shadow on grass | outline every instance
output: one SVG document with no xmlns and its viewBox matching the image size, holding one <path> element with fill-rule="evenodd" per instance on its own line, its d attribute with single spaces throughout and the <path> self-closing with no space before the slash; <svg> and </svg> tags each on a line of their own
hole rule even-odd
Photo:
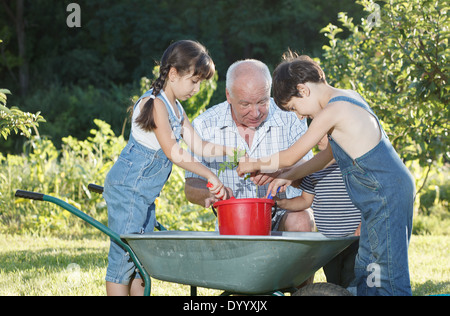
<svg viewBox="0 0 450 316">
<path fill-rule="evenodd" d="M 81 248 L 72 248 L 68 249 L 58 248 L 46 248 L 33 251 L 34 250 L 25 250 L 4 252 L 0 254 L 0 260 L 4 273 L 9 273 L 17 271 L 23 271 L 32 270 L 34 271 L 43 269 L 55 272 L 63 271 L 71 264 L 77 264 L 83 269 L 95 266 L 101 268 L 107 266 L 107 253 L 105 253 L 104 249 L 83 247 Z"/>
</svg>

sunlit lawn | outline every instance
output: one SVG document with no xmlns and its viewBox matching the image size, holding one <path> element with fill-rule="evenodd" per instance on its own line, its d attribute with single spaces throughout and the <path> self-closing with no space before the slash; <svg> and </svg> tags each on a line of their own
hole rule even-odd
<svg viewBox="0 0 450 316">
<path fill-rule="evenodd" d="M 0 235 L 0 296 L 15 295 L 29 296 L 44 295 L 105 295 L 104 277 L 107 264 L 108 242 L 106 238 L 100 239 L 69 240 L 49 237 L 35 237 Z M 450 293 L 450 236 L 413 236 L 410 248 L 410 268 L 413 291 L 413 295 L 425 295 L 446 294 Z M 152 280 L 152 295 L 189 295 L 191 290 L 188 286 Z M 219 295 L 221 291 L 199 288 L 198 295 Z M 315 281 L 325 281 L 322 269 L 316 274 Z"/>
</svg>

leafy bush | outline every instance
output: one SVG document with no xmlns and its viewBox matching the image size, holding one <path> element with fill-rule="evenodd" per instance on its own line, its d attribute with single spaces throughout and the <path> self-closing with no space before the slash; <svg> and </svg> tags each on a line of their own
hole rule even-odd
<svg viewBox="0 0 450 316">
<path fill-rule="evenodd" d="M 413 1 L 399 0 L 383 1 L 361 0 L 357 3 L 362 5 L 369 16 L 358 25 L 345 13 L 339 13 L 339 20 L 344 29 L 331 24 L 321 30 L 329 40 L 329 45 L 325 46 L 322 63 L 330 83 L 340 88 L 356 90 L 365 97 L 380 119 L 390 139 L 400 156 L 415 176 L 418 197 L 424 193 L 423 201 L 429 200 L 431 192 L 422 191 L 429 186 L 428 180 L 443 167 L 443 175 L 448 175 L 449 147 L 449 125 L 450 119 L 448 74 L 450 54 L 449 45 L 448 2 L 444 1 L 417 0 Z M 337 36 L 346 29 L 351 35 L 342 39 Z"/>
<path fill-rule="evenodd" d="M 116 136 L 108 123 L 98 119 L 93 119 L 96 129 L 90 129 L 90 136 L 83 141 L 71 136 L 61 138 L 61 149 L 58 149 L 49 138 L 33 137 L 25 144 L 23 155 L 0 155 L 0 194 L 1 198 L 0 217 L 0 232 L 16 233 L 82 235 L 98 233 L 84 222 L 53 204 L 14 197 L 14 193 L 18 189 L 43 193 L 60 198 L 101 222 L 107 225 L 107 208 L 102 196 L 89 191 L 87 187 L 89 183 L 103 184 L 106 175 L 126 144 L 124 135 Z M 214 228 L 214 216 L 211 211 L 189 203 L 184 196 L 184 171 L 175 165 L 171 176 L 157 201 L 157 218 L 166 228 L 174 230 L 209 230 Z M 196 115 L 206 107 L 216 86 L 217 75 L 212 81 L 203 83 L 200 92 L 190 100 L 185 112 Z M 150 81 L 144 77 L 141 82 L 143 91 L 147 89 Z M 98 92 L 92 91 L 93 96 Z"/>
<path fill-rule="evenodd" d="M 53 84 L 48 86 L 46 90 L 37 90 L 29 95 L 21 101 L 24 109 L 34 112 L 39 110 L 46 115 L 47 123 L 40 126 L 40 134 L 49 137 L 58 149 L 61 149 L 62 137 L 72 136 L 78 139 L 86 139 L 90 134 L 90 130 L 96 127 L 94 123 L 94 119 L 99 119 L 108 123 L 116 135 L 123 134 L 127 134 L 128 128 L 125 132 L 127 120 L 127 109 L 132 103 L 131 98 L 136 89 L 129 86 L 116 86 L 112 85 L 109 90 L 98 88 L 91 86 L 83 87 L 75 85 L 69 86 L 62 86 L 57 84 Z"/>
<path fill-rule="evenodd" d="M 21 134 L 27 137 L 31 137 L 31 133 L 30 129 L 33 128 L 37 131 L 37 126 L 38 128 L 40 122 L 45 122 L 44 118 L 38 113 L 34 114 L 26 112 L 22 112 L 19 108 L 15 107 L 10 108 L 6 107 L 7 99 L 7 94 L 10 94 L 10 91 L 6 89 L 0 89 L 0 135 L 6 140 L 11 133 L 11 132 L 15 132 L 17 135 L 20 131 Z"/>
<path fill-rule="evenodd" d="M 34 137 L 27 143 L 26 152 L 22 155 L 14 155 L 0 156 L 1 164 L 0 193 L 2 197 L 2 213 L 0 217 L 0 230 L 12 233 L 44 233 L 63 232 L 71 225 L 71 233 L 81 233 L 85 225 L 76 220 L 57 206 L 49 203 L 32 201 L 25 199 L 14 199 L 14 194 L 17 189 L 39 192 L 58 197 L 73 205 L 102 222 L 106 223 L 106 209 L 101 197 L 88 191 L 87 186 L 90 182 L 98 182 L 102 183 L 105 175 L 125 145 L 125 141 L 122 136 L 116 137 L 108 124 L 99 120 L 94 120 L 99 130 L 91 130 L 91 137 L 84 141 L 80 141 L 72 137 L 63 138 L 62 150 L 58 150 L 50 140 L 44 138 Z"/>
<path fill-rule="evenodd" d="M 84 235 L 98 233 L 84 222 L 55 205 L 50 203 L 19 198 L 14 198 L 14 194 L 17 189 L 39 192 L 58 197 L 103 223 L 107 226 L 107 208 L 102 196 L 89 191 L 87 187 L 89 183 L 103 184 L 105 176 L 120 153 L 126 142 L 122 136 L 116 137 L 107 123 L 99 120 L 94 120 L 98 128 L 91 130 L 91 136 L 86 140 L 81 141 L 70 136 L 62 139 L 62 149 L 58 151 L 50 140 L 35 137 L 28 142 L 27 147 L 28 152 L 21 155 L 0 155 L 0 194 L 1 198 L 0 232 L 10 233 L 53 234 Z M 214 216 L 211 211 L 188 203 L 184 195 L 184 171 L 174 165 L 172 174 L 163 191 L 157 201 L 157 218 L 166 228 L 178 230 L 209 230 L 214 228 Z"/>
<path fill-rule="evenodd" d="M 365 19 L 357 26 L 346 13 L 339 13 L 339 20 L 350 33 L 349 38 L 341 39 L 336 36 L 344 30 L 330 24 L 322 30 L 329 40 L 329 45 L 325 47 L 323 64 L 330 82 L 339 87 L 355 89 L 365 97 L 378 115 L 400 156 L 407 161 L 418 161 L 422 167 L 431 166 L 436 161 L 440 166 L 445 160 L 450 161 L 448 149 L 450 144 L 448 135 L 450 118 L 449 103 L 450 89 L 448 83 L 448 62 L 450 55 L 448 32 L 448 3 L 444 1 L 418 0 L 414 1 L 398 0 L 385 1 L 381 7 L 372 0 L 357 0 L 375 20 Z"/>
</svg>

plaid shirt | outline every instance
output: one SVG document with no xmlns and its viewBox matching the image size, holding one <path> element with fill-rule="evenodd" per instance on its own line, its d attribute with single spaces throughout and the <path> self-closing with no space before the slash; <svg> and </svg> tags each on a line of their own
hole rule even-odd
<svg viewBox="0 0 450 316">
<path fill-rule="evenodd" d="M 217 144 L 244 149 L 250 157 L 257 158 L 266 157 L 290 147 L 306 132 L 307 128 L 306 119 L 301 121 L 291 112 L 285 112 L 278 108 L 271 98 L 270 105 L 269 114 L 265 121 L 257 128 L 250 149 L 245 141 L 240 135 L 231 114 L 231 106 L 226 101 L 211 108 L 206 111 L 193 120 L 193 125 L 196 131 L 201 138 L 206 141 Z M 231 188 L 236 198 L 244 198 L 265 197 L 268 185 L 258 187 L 251 181 L 238 177 L 236 170 L 227 169 L 218 176 L 225 186 Z M 217 175 L 224 157 L 214 158 L 204 158 L 195 157 Z M 279 194 L 280 198 L 286 197 L 291 198 L 301 194 L 301 190 L 291 187 L 289 187 L 286 193 Z M 186 171 L 185 177 L 188 178 L 202 178 L 194 173 Z M 313 156 L 311 150 L 304 158 L 309 160 Z"/>
</svg>

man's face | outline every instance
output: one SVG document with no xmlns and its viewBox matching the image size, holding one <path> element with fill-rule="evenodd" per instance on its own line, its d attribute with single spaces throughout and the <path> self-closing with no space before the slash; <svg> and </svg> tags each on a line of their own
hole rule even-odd
<svg viewBox="0 0 450 316">
<path fill-rule="evenodd" d="M 237 126 L 242 126 L 252 128 L 258 128 L 267 117 L 269 112 L 270 98 L 270 87 L 264 79 L 265 78 L 259 78 L 244 76 L 236 79 L 231 91 L 226 90 L 227 101 L 231 104 L 233 120 L 236 122 Z"/>
</svg>

